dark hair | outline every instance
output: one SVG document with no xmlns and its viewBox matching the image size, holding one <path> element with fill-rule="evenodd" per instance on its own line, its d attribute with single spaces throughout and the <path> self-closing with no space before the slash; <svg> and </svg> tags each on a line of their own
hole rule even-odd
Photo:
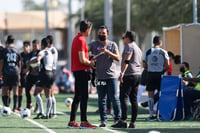
<svg viewBox="0 0 200 133">
<path fill-rule="evenodd" d="M 168 52 L 169 58 L 170 56 L 173 60 L 174 59 L 174 55 L 173 52 L 169 51 Z"/>
<path fill-rule="evenodd" d="M 14 43 L 15 38 L 11 35 L 8 35 L 6 42 L 8 44 Z"/>
<path fill-rule="evenodd" d="M 100 29 L 106 29 L 108 34 L 109 32 L 108 27 L 105 25 L 103 25 L 98 28 Z"/>
<path fill-rule="evenodd" d="M 84 20 L 80 22 L 80 32 L 84 32 L 89 28 L 93 25 L 92 24 L 91 22 L 87 20 Z"/>
<path fill-rule="evenodd" d="M 190 67 L 188 62 L 183 62 L 182 64 L 187 68 L 189 69 Z"/>
<path fill-rule="evenodd" d="M 181 62 L 181 56 L 179 55 L 175 55 L 174 60 L 175 65 L 176 64 L 180 64 Z"/>
<path fill-rule="evenodd" d="M 161 37 L 159 36 L 155 36 L 153 39 L 154 46 L 155 45 L 159 45 L 160 41 L 161 41 Z"/>
<path fill-rule="evenodd" d="M 135 38 L 136 36 L 134 31 L 126 31 L 126 32 L 123 37 L 124 38 L 125 37 L 129 38 L 131 42 L 135 41 Z"/>
<path fill-rule="evenodd" d="M 24 48 L 26 46 L 30 46 L 30 41 L 25 40 L 23 43 Z"/>
<path fill-rule="evenodd" d="M 45 38 L 44 37 L 41 41 L 41 45 L 45 47 L 44 48 L 48 47 L 49 45 L 49 39 Z"/>
<path fill-rule="evenodd" d="M 53 40 L 54 42 L 53 37 L 52 35 L 47 35 L 49 36 L 45 37 L 49 39 L 49 43 L 52 44 L 53 44 Z"/>
<path fill-rule="evenodd" d="M 32 44 L 36 44 L 40 42 L 36 39 L 35 38 L 32 42 Z"/>
</svg>

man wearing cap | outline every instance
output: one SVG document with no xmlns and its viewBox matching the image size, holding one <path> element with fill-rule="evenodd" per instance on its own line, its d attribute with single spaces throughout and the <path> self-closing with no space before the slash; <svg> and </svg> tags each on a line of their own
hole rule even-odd
<svg viewBox="0 0 200 133">
<path fill-rule="evenodd" d="M 129 128 L 135 128 L 135 123 L 138 111 L 137 96 L 138 87 L 140 80 L 141 76 L 142 64 L 142 52 L 135 42 L 135 32 L 131 31 L 126 31 L 126 32 L 123 37 L 124 47 L 123 54 L 122 52 L 121 72 L 119 77 L 120 85 L 120 100 L 122 113 L 121 120 L 116 123 L 117 124 L 112 125 L 112 127 L 119 128 L 127 128 L 127 124 L 126 119 L 127 121 L 128 107 L 129 100 L 130 98 L 131 106 L 131 120 L 129 126 Z"/>
<path fill-rule="evenodd" d="M 7 47 L 5 49 L 2 54 L 3 56 L 1 57 L 4 57 L 0 60 L 0 64 L 2 64 L 0 67 L 0 78 L 3 74 L 3 79 L 4 83 L 3 84 L 2 97 L 3 105 L 7 107 L 9 107 L 10 103 L 10 93 L 12 88 L 13 88 L 14 98 L 13 110 L 14 112 L 18 110 L 16 109 L 17 105 L 18 95 L 19 79 L 21 64 L 21 60 L 20 55 L 14 47 L 15 46 L 14 41 L 15 40 L 13 36 L 12 35 L 8 35 L 6 43 L 7 43 Z"/>
<path fill-rule="evenodd" d="M 144 55 L 143 64 L 144 69 L 147 69 L 148 72 L 147 77 L 147 85 L 146 89 L 148 92 L 149 101 L 148 99 L 149 112 L 149 116 L 150 115 L 148 119 L 150 121 L 156 120 L 156 116 L 153 115 L 154 97 L 154 91 L 157 89 L 159 93 L 160 89 L 161 79 L 161 75 L 165 73 L 168 70 L 169 66 L 169 57 L 167 51 L 161 48 L 162 46 L 162 41 L 160 36 L 155 36 L 153 39 L 153 41 L 154 47 L 151 48 L 146 51 Z"/>
</svg>

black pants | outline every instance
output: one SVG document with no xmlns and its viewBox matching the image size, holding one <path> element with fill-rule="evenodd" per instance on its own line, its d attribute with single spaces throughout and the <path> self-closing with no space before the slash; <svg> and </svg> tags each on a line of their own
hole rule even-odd
<svg viewBox="0 0 200 133">
<path fill-rule="evenodd" d="M 80 71 L 73 72 L 75 79 L 75 94 L 73 100 L 71 112 L 70 117 L 70 121 L 74 121 L 76 118 L 76 114 L 78 107 L 80 101 L 81 122 L 82 121 L 87 121 L 87 115 L 86 117 L 87 109 L 88 93 L 88 72 L 84 70 Z"/>
<path fill-rule="evenodd" d="M 140 82 L 141 76 L 139 75 L 136 75 L 132 76 L 124 76 L 123 79 L 123 83 L 121 83 L 120 88 L 120 99 L 122 115 L 121 119 L 124 120 L 128 119 L 127 118 L 128 108 L 128 97 L 130 101 L 132 106 L 131 107 L 132 110 L 131 111 L 132 113 L 131 122 L 135 122 L 137 117 L 138 109 L 137 96 L 138 86 Z"/>
<path fill-rule="evenodd" d="M 26 101 L 27 103 L 26 102 L 27 106 L 26 104 L 27 108 L 29 108 L 30 110 L 31 106 L 31 102 L 32 104 L 30 91 L 33 86 L 37 83 L 38 79 L 38 75 L 35 75 L 29 74 L 27 77 L 25 85 L 26 99 L 28 100 Z"/>
</svg>

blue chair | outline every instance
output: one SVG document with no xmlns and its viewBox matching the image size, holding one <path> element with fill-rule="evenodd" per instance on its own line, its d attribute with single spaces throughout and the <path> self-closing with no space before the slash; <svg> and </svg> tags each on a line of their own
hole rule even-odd
<svg viewBox="0 0 200 133">
<path fill-rule="evenodd" d="M 184 120 L 184 105 L 183 96 L 182 83 L 182 79 L 177 76 L 162 76 L 160 93 L 160 97 L 158 103 L 158 110 L 157 114 L 158 120 L 163 121 Z"/>
</svg>

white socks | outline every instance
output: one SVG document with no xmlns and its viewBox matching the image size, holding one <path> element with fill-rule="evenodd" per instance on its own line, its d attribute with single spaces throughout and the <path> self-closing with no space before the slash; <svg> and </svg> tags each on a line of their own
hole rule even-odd
<svg viewBox="0 0 200 133">
<path fill-rule="evenodd" d="M 52 102 L 52 98 L 50 97 L 49 96 L 46 100 L 46 116 L 49 116 L 49 114 L 51 110 Z"/>
<path fill-rule="evenodd" d="M 146 87 L 147 86 L 143 85 L 140 84 L 138 88 L 137 99 L 138 103 L 140 100 L 141 96 L 143 92 L 146 88 Z"/>
<path fill-rule="evenodd" d="M 153 115 L 153 112 L 154 100 L 151 98 L 150 97 L 148 101 L 149 111 L 150 117 L 154 116 Z"/>
<path fill-rule="evenodd" d="M 36 102 L 38 105 L 40 113 L 44 114 L 43 102 L 41 96 L 40 98 L 40 94 L 39 94 L 35 96 Z"/>
<path fill-rule="evenodd" d="M 54 96 L 52 98 L 52 103 L 51 114 L 56 115 L 57 111 L 56 113 L 56 100 Z"/>
</svg>

